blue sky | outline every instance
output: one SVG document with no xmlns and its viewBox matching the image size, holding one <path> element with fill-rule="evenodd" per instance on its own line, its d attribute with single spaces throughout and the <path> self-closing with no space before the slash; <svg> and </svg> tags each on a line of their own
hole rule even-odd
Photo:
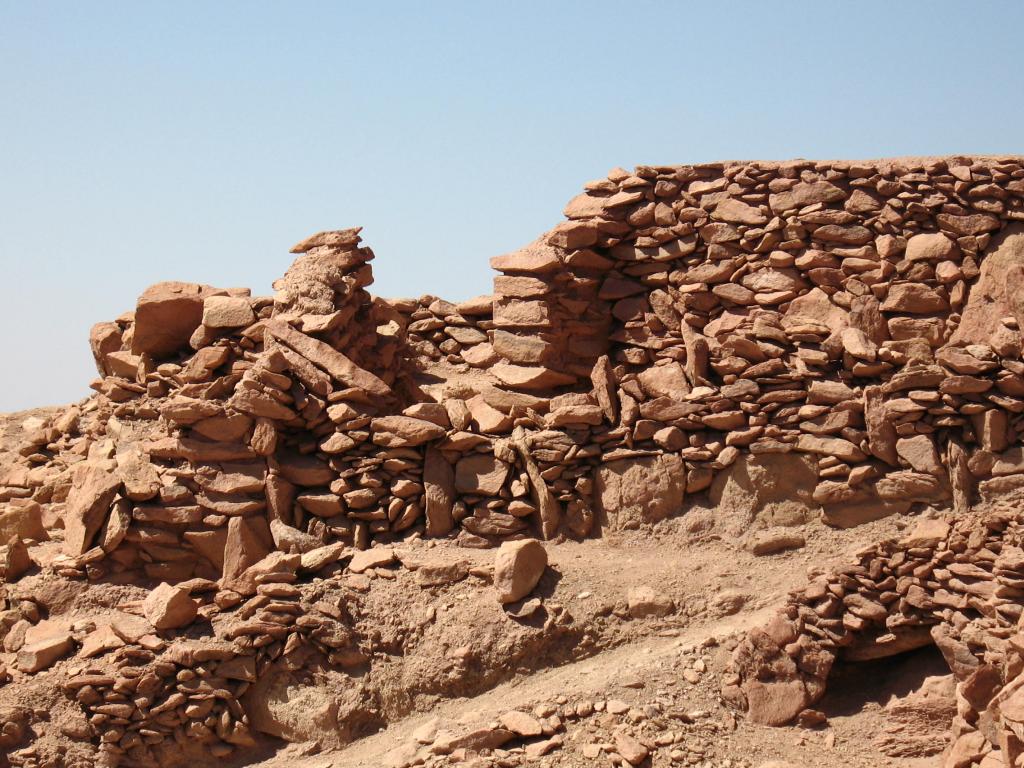
<svg viewBox="0 0 1024 768">
<path fill-rule="evenodd" d="M 289 246 L 314 231 L 360 224 L 376 254 L 374 292 L 387 296 L 434 294 L 457 300 L 490 291 L 489 257 L 523 245 L 560 220 L 562 206 L 584 183 L 615 166 L 738 158 L 855 158 L 915 154 L 1021 152 L 1024 129 L 1024 64 L 1020 56 L 1024 4 L 1015 0 L 844 2 L 361 2 L 61 2 L 0 0 L 0 273 L 5 279 L 0 308 L 3 336 L 0 412 L 78 399 L 95 373 L 86 341 L 90 325 L 129 310 L 145 286 L 167 278 L 251 288 L 263 294 L 290 263 Z"/>
</svg>

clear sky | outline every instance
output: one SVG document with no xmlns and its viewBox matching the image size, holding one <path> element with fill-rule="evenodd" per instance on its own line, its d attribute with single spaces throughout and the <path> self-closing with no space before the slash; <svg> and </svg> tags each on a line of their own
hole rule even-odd
<svg viewBox="0 0 1024 768">
<path fill-rule="evenodd" d="M 559 220 L 563 206 L 582 184 L 614 167 L 745 158 L 861 158 L 891 155 L 1024 152 L 1024 2 L 988 0 L 725 1 L 451 2 L 68 1 L 0 0 L 0 324 L 0 412 L 83 397 L 95 372 L 86 340 L 90 325 L 126 312 L 146 285 L 171 278 L 266 292 L 291 261 L 287 248 L 314 231 L 360 225 L 376 254 L 374 292 L 387 296 L 434 294 L 457 300 L 490 291 L 489 257 L 524 245 Z"/>
</svg>

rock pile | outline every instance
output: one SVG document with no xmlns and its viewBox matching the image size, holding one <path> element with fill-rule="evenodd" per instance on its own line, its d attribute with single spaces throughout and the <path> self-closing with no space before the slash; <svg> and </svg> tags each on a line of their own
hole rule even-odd
<svg viewBox="0 0 1024 768">
<path fill-rule="evenodd" d="M 269 297 L 197 284 L 161 283 L 144 292 L 133 311 L 91 329 L 90 342 L 99 373 L 94 396 L 37 427 L 14 465 L 0 470 L 0 567 L 10 581 L 32 566 L 24 547 L 54 536 L 64 551 L 42 565 L 65 578 L 162 585 L 139 610 L 156 632 L 192 628 L 215 607 L 243 627 L 206 651 L 160 661 L 156 647 L 130 651 L 140 672 L 84 672 L 71 692 L 90 712 L 91 733 L 110 755 L 134 755 L 164 741 L 210 737 L 225 751 L 246 743 L 249 724 L 239 698 L 266 660 L 286 656 L 296 643 L 319 642 L 329 657 L 338 652 L 291 586 L 348 556 L 350 571 L 387 566 L 388 545 L 408 536 L 451 537 L 465 547 L 488 547 L 531 536 L 552 540 L 650 524 L 682 510 L 687 498 L 708 492 L 713 502 L 742 495 L 754 508 L 788 499 L 844 528 L 908 509 L 913 503 L 951 502 L 958 513 L 1024 486 L 1024 336 L 1024 162 L 1019 158 L 951 158 L 903 161 L 736 163 L 616 169 L 567 204 L 566 220 L 523 250 L 493 259 L 495 293 L 455 305 L 435 297 L 387 300 L 370 296 L 372 254 L 355 229 L 318 233 L 295 246 L 296 260 Z M 787 620 L 813 612 L 798 662 L 777 653 L 785 684 L 742 678 L 753 716 L 786 720 L 818 696 L 832 657 L 819 640 L 882 618 L 873 598 L 841 614 L 827 584 Z M 907 560 L 845 575 L 840 590 L 860 586 L 905 602 L 895 585 L 921 565 L 914 547 Z M 1006 599 L 982 615 L 1012 621 L 1019 586 L 1007 565 L 1007 584 L 957 600 Z M 25 668 L 44 668 L 80 640 L 56 633 L 25 651 Z M 750 539 L 756 552 L 800 546 L 801 537 L 777 530 Z M 756 525 L 791 525 L 782 512 Z M 977 576 L 941 567 L 956 581 Z"/>
<path fill-rule="evenodd" d="M 1024 621 L 1024 520 L 1019 509 L 1024 498 L 1018 493 L 1002 499 L 985 512 L 978 511 L 957 519 L 923 519 L 904 539 L 884 541 L 861 550 L 852 564 L 811 580 L 806 588 L 793 592 L 786 607 L 765 627 L 751 631 L 734 653 L 735 673 L 725 679 L 724 696 L 747 710 L 752 721 L 776 726 L 814 714 L 808 708 L 824 694 L 830 670 L 837 660 L 856 661 L 884 658 L 935 643 L 957 681 L 951 745 L 942 764 L 947 768 L 968 768 L 981 765 L 1017 765 L 1024 751 L 1021 729 L 1024 722 Z"/>
</svg>

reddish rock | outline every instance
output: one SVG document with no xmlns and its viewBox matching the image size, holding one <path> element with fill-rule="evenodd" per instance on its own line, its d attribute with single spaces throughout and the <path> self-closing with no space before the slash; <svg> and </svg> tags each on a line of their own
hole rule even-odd
<svg viewBox="0 0 1024 768">
<path fill-rule="evenodd" d="M 454 487 L 457 492 L 468 494 L 478 494 L 486 496 L 493 496 L 499 493 L 504 484 L 509 472 L 509 464 L 489 454 L 471 454 L 460 459 L 455 466 Z"/>
<path fill-rule="evenodd" d="M 601 465 L 596 474 L 596 511 L 612 529 L 619 529 L 628 524 L 643 522 L 655 522 L 681 510 L 686 488 L 686 466 L 678 454 L 664 454 L 654 457 L 631 458 L 607 462 Z"/>
<path fill-rule="evenodd" d="M 902 312 L 914 314 L 927 314 L 948 311 L 948 302 L 938 291 L 920 283 L 896 283 L 891 286 L 881 306 L 882 311 L 891 312 Z"/>
<path fill-rule="evenodd" d="M 428 446 L 425 456 L 423 476 L 426 504 L 426 531 L 428 536 L 444 536 L 452 530 L 454 523 L 452 513 L 455 496 L 455 473 L 451 465 L 439 450 Z"/>
<path fill-rule="evenodd" d="M 74 641 L 71 635 L 65 631 L 59 631 L 47 637 L 24 646 L 18 651 L 15 663 L 16 668 L 24 673 L 33 674 L 48 668 L 61 658 L 69 653 L 74 646 Z"/>
<path fill-rule="evenodd" d="M 1012 318 L 1020 329 L 1024 323 L 1024 224 L 1017 223 L 1008 226 L 994 238 L 988 253 L 982 262 L 980 275 L 969 292 L 960 323 L 950 339 L 950 345 L 986 344 L 1002 328 L 1002 318 Z"/>
<path fill-rule="evenodd" d="M 959 248 L 954 240 L 941 233 L 921 233 L 908 238 L 905 256 L 908 261 L 924 261 L 937 262 L 955 258 L 959 256 Z"/>
<path fill-rule="evenodd" d="M 543 545 L 534 539 L 506 542 L 501 545 L 495 558 L 493 583 L 499 600 L 503 604 L 515 602 L 522 599 L 534 589 L 544 572 L 548 562 L 547 553 Z"/>
<path fill-rule="evenodd" d="M 393 415 L 376 418 L 371 422 L 371 428 L 373 432 L 373 440 L 376 444 L 388 447 L 406 447 L 417 446 L 429 441 L 443 437 L 446 433 L 446 428 L 433 422 L 408 416 Z"/>
<path fill-rule="evenodd" d="M 176 629 L 190 624 L 195 618 L 197 614 L 197 605 L 186 590 L 165 583 L 161 584 L 150 592 L 143 604 L 143 611 L 147 620 L 158 630 Z"/>
<path fill-rule="evenodd" d="M 146 354 L 155 359 L 163 359 L 189 347 L 189 339 L 202 322 L 204 299 L 219 292 L 210 286 L 191 283 L 165 282 L 150 286 L 138 299 L 131 348 L 132 353 L 138 355 Z"/>
<path fill-rule="evenodd" d="M 574 383 L 576 380 L 574 376 L 556 371 L 552 369 L 540 366 L 527 366 L 499 363 L 491 367 L 490 371 L 502 382 L 514 388 L 529 390 L 545 390 Z"/>
<path fill-rule="evenodd" d="M 64 544 L 64 552 L 71 556 L 80 555 L 90 548 L 96 535 L 103 525 L 121 483 L 119 476 L 110 468 L 91 463 L 84 463 L 74 468 L 72 487 L 65 507 L 64 520 L 65 535 Z"/>
<path fill-rule="evenodd" d="M 0 541 L 6 541 L 13 537 L 42 541 L 48 538 L 43 525 L 43 509 L 39 503 L 30 499 L 12 499 L 9 503 L 0 504 Z"/>
<path fill-rule="evenodd" d="M 211 329 L 218 330 L 245 327 L 255 322 L 255 316 L 249 299 L 241 296 L 209 296 L 203 302 L 202 325 Z"/>
</svg>

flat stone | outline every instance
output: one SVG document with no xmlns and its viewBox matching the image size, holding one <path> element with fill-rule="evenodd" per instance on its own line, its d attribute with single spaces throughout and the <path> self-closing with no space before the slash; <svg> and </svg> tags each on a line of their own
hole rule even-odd
<svg viewBox="0 0 1024 768">
<path fill-rule="evenodd" d="M 932 314 L 948 311 L 948 301 L 935 290 L 922 283 L 906 282 L 908 283 L 896 283 L 891 285 L 885 299 L 881 305 L 881 310 L 888 312 L 903 312 L 913 314 Z"/>
<path fill-rule="evenodd" d="M 933 441 L 926 435 L 918 435 L 913 437 L 897 439 L 896 448 L 898 455 L 908 463 L 913 470 L 938 476 L 945 474 Z"/>
<path fill-rule="evenodd" d="M 490 372 L 501 381 L 511 387 L 529 390 L 543 390 L 571 384 L 576 381 L 575 376 L 559 372 L 543 366 L 528 366 L 499 363 L 490 368 Z"/>
<path fill-rule="evenodd" d="M 955 258 L 959 256 L 959 248 L 954 240 L 941 233 L 921 233 L 908 238 L 905 256 L 908 261 L 922 261 L 937 262 Z"/>
<path fill-rule="evenodd" d="M 627 594 L 627 606 L 629 614 L 632 618 L 661 617 L 667 616 L 675 610 L 675 603 L 671 597 L 646 585 L 642 585 L 630 588 Z"/>
<path fill-rule="evenodd" d="M 637 739 L 623 731 L 619 731 L 614 736 L 615 751 L 628 763 L 633 766 L 639 766 L 645 761 L 650 753 L 649 749 Z"/>
<path fill-rule="evenodd" d="M 69 653 L 74 646 L 74 641 L 70 633 L 62 631 L 22 647 L 17 654 L 15 665 L 18 670 L 30 674 L 34 674 L 51 666 L 58 660 Z"/>
<path fill-rule="evenodd" d="M 624 525 L 645 522 L 657 522 L 682 509 L 686 485 L 686 465 L 678 454 L 663 454 L 658 456 L 626 458 L 605 462 L 598 468 L 596 476 L 596 510 L 603 519 L 604 524 L 614 529 L 621 529 Z"/>
<path fill-rule="evenodd" d="M 514 710 L 502 714 L 499 718 L 499 721 L 503 727 L 514 733 L 519 737 L 528 738 L 539 736 L 543 734 L 543 727 L 539 720 L 529 714 Z"/>
<path fill-rule="evenodd" d="M 369 394 L 384 397 L 391 396 L 391 389 L 381 379 L 357 365 L 346 356 L 323 342 L 301 333 L 282 321 L 269 321 L 266 326 L 267 332 L 297 353 L 321 368 L 342 384 L 363 390 Z"/>
<path fill-rule="evenodd" d="M 426 532 L 428 536 L 444 536 L 454 528 L 453 509 L 455 497 L 455 473 L 453 467 L 438 448 L 428 447 L 425 454 L 423 476 L 426 522 Z"/>
<path fill-rule="evenodd" d="M 510 467 L 508 463 L 490 454 L 483 454 L 475 453 L 462 457 L 455 466 L 454 486 L 456 491 L 463 494 L 494 496 L 500 492 L 509 473 Z"/>
<path fill-rule="evenodd" d="M 373 443 L 387 447 L 406 447 L 417 446 L 429 441 L 443 437 L 447 432 L 446 428 L 433 422 L 408 416 L 394 415 L 376 418 L 371 421 L 371 429 L 373 433 Z"/>
<path fill-rule="evenodd" d="M 798 531 L 789 530 L 784 528 L 772 528 L 758 531 L 751 535 L 747 542 L 747 547 L 754 555 L 761 556 L 792 549 L 802 548 L 806 543 L 804 535 Z"/>
<path fill-rule="evenodd" d="M 347 567 L 348 571 L 354 573 L 362 573 L 371 568 L 379 568 L 388 566 L 396 562 L 397 558 L 393 549 L 385 547 L 375 547 L 365 550 L 359 551 L 354 554 Z"/>
</svg>

